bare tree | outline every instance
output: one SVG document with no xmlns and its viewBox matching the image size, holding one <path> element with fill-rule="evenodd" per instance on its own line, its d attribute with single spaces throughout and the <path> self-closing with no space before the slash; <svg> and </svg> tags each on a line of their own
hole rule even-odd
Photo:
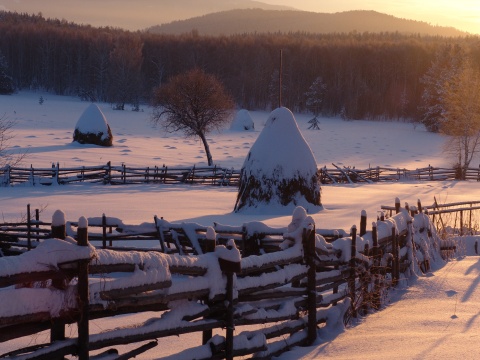
<svg viewBox="0 0 480 360">
<path fill-rule="evenodd" d="M 226 92 L 220 81 L 213 75 L 207 74 L 202 70 L 197 68 L 171 78 L 169 82 L 155 90 L 153 101 L 154 111 L 152 117 L 153 123 L 160 123 L 167 132 L 183 131 L 187 137 L 199 137 L 203 143 L 209 166 L 213 165 L 213 159 L 205 135 L 215 129 L 220 129 L 229 119 L 234 107 L 234 103 L 231 97 Z"/>
<path fill-rule="evenodd" d="M 444 97 L 445 109 L 441 129 L 443 133 L 450 136 L 445 147 L 446 151 L 452 154 L 456 159 L 456 166 L 459 172 L 457 176 L 463 180 L 466 178 L 467 170 L 475 155 L 480 152 L 480 72 L 471 65 L 469 61 L 465 61 L 464 65 L 456 78 L 445 85 Z"/>
<path fill-rule="evenodd" d="M 14 135 L 12 129 L 15 123 L 7 118 L 4 114 L 3 116 L 0 116 L 0 169 L 8 165 L 16 165 L 25 157 L 26 153 L 18 154 L 13 154 L 7 151 L 9 145 L 9 141 L 13 139 Z"/>
</svg>

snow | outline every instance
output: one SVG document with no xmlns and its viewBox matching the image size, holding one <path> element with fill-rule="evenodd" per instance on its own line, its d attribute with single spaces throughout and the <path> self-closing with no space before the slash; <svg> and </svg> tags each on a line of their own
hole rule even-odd
<svg viewBox="0 0 480 360">
<path fill-rule="evenodd" d="M 314 346 L 294 349 L 280 356 L 279 360 L 328 358 L 343 359 L 405 359 L 474 358 L 479 346 L 475 341 L 480 335 L 480 296 L 478 282 L 480 267 L 474 248 L 475 237 L 466 237 L 460 242 L 461 256 L 441 265 L 435 253 L 429 255 L 435 271 L 422 275 L 416 270 L 417 278 L 402 279 L 398 289 L 391 292 L 389 305 L 380 312 L 370 314 L 345 330 L 341 325 L 340 314 L 329 316 L 331 327 L 319 330 L 319 338 Z M 7 117 L 16 122 L 10 150 L 18 153 L 28 151 L 24 166 L 48 167 L 57 162 L 63 167 L 123 163 L 140 166 L 180 166 L 205 165 L 206 161 L 200 141 L 186 138 L 181 134 L 164 134 L 152 129 L 149 119 L 150 110 L 147 106 L 143 112 L 115 111 L 107 104 L 97 104 L 110 120 L 115 138 L 113 147 L 79 146 L 71 142 L 75 122 L 85 109 L 85 103 L 77 99 L 33 92 L 23 92 L 8 97 L 0 96 L 0 107 Z M 232 212 L 238 190 L 230 187 L 188 186 L 152 184 L 146 185 L 108 186 L 81 183 L 62 186 L 18 186 L 0 189 L 2 220 L 13 221 L 21 219 L 29 203 L 33 209 L 41 209 L 40 219 L 49 221 L 56 210 L 63 210 L 70 222 L 85 216 L 90 226 L 101 221 L 101 214 L 106 213 L 108 222 L 134 225 L 152 221 L 155 213 L 174 223 L 196 223 L 211 227 L 215 222 L 238 229 L 251 222 L 251 229 L 266 227 L 284 229 L 291 223 L 296 227 L 296 216 L 292 216 L 295 206 L 286 215 L 261 212 L 254 214 L 240 214 Z M 355 166 L 362 169 L 377 165 L 413 169 L 430 165 L 449 167 L 453 161 L 441 152 L 444 136 L 426 132 L 423 127 L 401 122 L 344 121 L 333 118 L 321 118 L 322 131 L 307 131 L 310 115 L 294 114 L 300 134 L 308 144 L 318 165 L 322 167 L 334 163 L 340 166 Z M 396 197 L 403 203 L 416 204 L 418 198 L 425 205 L 432 204 L 435 195 L 439 203 L 480 200 L 480 190 L 477 182 L 429 182 L 406 181 L 397 183 L 322 185 L 322 211 L 305 213 L 315 224 L 316 229 L 349 229 L 359 221 L 364 209 L 371 224 L 376 218 L 382 205 L 394 205 Z M 207 135 L 215 163 L 220 166 L 239 169 L 263 129 L 269 114 L 261 111 L 250 111 L 255 127 L 254 131 L 225 131 Z M 84 252 L 69 242 L 53 243 L 49 240 L 42 249 L 49 260 L 47 264 L 38 264 L 28 252 L 20 263 L 6 263 L 8 258 L 0 258 L 1 277 L 27 271 L 42 271 L 63 261 L 95 256 L 89 247 Z M 213 253 L 198 257 L 172 255 L 167 258 L 170 264 L 185 264 L 213 270 L 206 275 L 216 288 L 210 290 L 212 296 L 226 287 L 223 278 L 216 278 L 218 259 Z M 159 347 L 135 358 L 144 360 L 173 354 L 186 348 L 201 345 L 201 334 L 159 339 Z M 128 326 L 158 315 L 147 313 L 92 321 L 92 332 L 97 333 L 111 328 Z M 48 342 L 48 336 L 29 337 L 0 344 L 2 353 L 35 343 Z M 127 253 L 116 253 L 108 257 L 100 249 L 97 256 L 105 263 L 122 262 Z M 282 146 L 275 140 L 268 149 L 280 152 L 290 160 L 289 146 Z M 195 278 L 172 290 L 192 289 L 199 281 Z M 412 226 L 420 233 L 423 215 L 416 215 Z M 54 313 L 59 309 L 39 299 L 45 310 Z M 391 223 L 386 223 L 382 232 L 391 233 Z M 8 303 L 13 310 L 27 306 Z M 345 239 L 345 250 L 350 251 L 350 239 Z M 45 100 L 42 106 L 37 103 L 41 94 Z M 295 246 L 285 251 L 299 252 Z M 242 268 L 249 266 L 242 258 Z"/>
<path fill-rule="evenodd" d="M 64 212 L 60 210 L 56 210 L 53 215 L 52 218 L 52 226 L 60 226 L 65 225 L 66 221 L 65 213 Z"/>
<path fill-rule="evenodd" d="M 96 134 L 103 133 L 102 141 L 108 136 L 108 127 L 106 117 L 100 109 L 96 104 L 92 103 L 87 107 L 78 120 L 74 128 L 77 129 L 82 133 L 91 133 Z"/>
<path fill-rule="evenodd" d="M 253 174 L 260 178 L 262 174 L 273 174 L 275 170 L 283 172 L 281 178 L 287 178 L 289 179 L 297 177 L 299 173 L 308 178 L 314 174 L 317 168 L 317 164 L 314 156 L 308 144 L 298 128 L 297 123 L 293 114 L 289 109 L 283 107 L 272 111 L 267 120 L 264 127 L 246 158 L 243 168 L 247 176 Z"/>
<path fill-rule="evenodd" d="M 235 131 L 253 131 L 255 128 L 254 122 L 249 112 L 246 109 L 242 109 L 237 112 L 231 124 L 230 130 Z"/>
</svg>

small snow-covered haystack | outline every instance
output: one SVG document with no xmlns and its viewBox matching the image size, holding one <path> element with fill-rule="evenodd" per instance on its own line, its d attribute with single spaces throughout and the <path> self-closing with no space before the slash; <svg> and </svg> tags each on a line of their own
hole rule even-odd
<svg viewBox="0 0 480 360">
<path fill-rule="evenodd" d="M 317 173 L 317 164 L 312 151 L 300 132 L 293 114 L 289 109 L 282 107 L 275 110 L 270 114 L 265 126 L 245 159 L 241 172 L 239 190 L 234 210 L 237 212 L 241 210 L 256 209 L 264 212 L 267 207 L 269 212 L 290 211 L 298 205 L 302 206 L 309 212 L 321 211 L 321 190 L 320 183 Z"/>
<path fill-rule="evenodd" d="M 252 118 L 249 112 L 245 109 L 240 109 L 237 113 L 231 125 L 230 130 L 235 131 L 253 131 L 254 129 L 254 123 Z"/>
<path fill-rule="evenodd" d="M 111 130 L 104 115 L 96 104 L 90 104 L 80 117 L 76 124 L 73 136 L 73 141 L 76 141 L 81 144 L 91 144 L 103 146 L 112 146 L 113 142 L 113 138 Z"/>
</svg>

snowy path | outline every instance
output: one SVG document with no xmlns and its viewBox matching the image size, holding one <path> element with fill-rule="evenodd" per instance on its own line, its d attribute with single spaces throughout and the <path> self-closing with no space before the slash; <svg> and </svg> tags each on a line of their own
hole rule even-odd
<svg viewBox="0 0 480 360">
<path fill-rule="evenodd" d="M 478 359 L 480 336 L 480 257 L 466 257 L 460 260 L 449 262 L 441 269 L 427 276 L 419 278 L 404 291 L 397 291 L 392 296 L 396 298 L 394 303 L 382 311 L 368 316 L 358 325 L 329 340 L 327 336 L 319 340 L 317 346 L 303 349 L 298 348 L 281 356 L 282 360 L 299 359 L 303 360 L 314 359 L 389 359 Z"/>
</svg>

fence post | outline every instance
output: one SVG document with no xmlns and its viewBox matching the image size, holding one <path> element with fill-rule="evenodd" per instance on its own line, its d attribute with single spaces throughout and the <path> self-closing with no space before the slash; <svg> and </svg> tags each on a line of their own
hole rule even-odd
<svg viewBox="0 0 480 360">
<path fill-rule="evenodd" d="M 225 356 L 226 360 L 233 360 L 233 353 L 234 327 L 234 315 L 233 296 L 234 278 L 234 274 L 241 271 L 241 262 L 234 262 L 220 258 L 218 259 L 221 271 L 225 274 L 227 279 L 226 290 L 226 304 L 225 323 L 226 333 L 225 352 Z"/>
<path fill-rule="evenodd" d="M 35 216 L 36 224 L 35 226 L 36 228 L 37 242 L 39 242 L 39 228 L 40 214 L 39 209 L 35 209 Z"/>
<path fill-rule="evenodd" d="M 423 208 L 421 202 L 421 200 L 419 199 L 417 199 L 417 207 L 418 213 L 422 214 L 421 213 L 423 212 Z"/>
<path fill-rule="evenodd" d="M 30 174 L 30 182 L 33 187 L 35 184 L 35 178 L 33 166 L 31 163 Z"/>
<path fill-rule="evenodd" d="M 61 184 L 60 183 L 59 178 L 59 173 L 60 171 L 59 166 L 59 162 L 57 162 L 55 173 L 55 180 L 57 185 Z"/>
<path fill-rule="evenodd" d="M 30 250 L 31 250 L 31 219 L 30 204 L 27 204 L 27 249 Z"/>
<path fill-rule="evenodd" d="M 357 229 L 355 225 L 351 229 L 352 238 L 351 239 L 351 247 L 350 268 L 349 287 L 349 291 L 351 299 L 352 308 L 351 309 L 352 313 L 352 317 L 357 318 L 356 304 L 355 306 L 356 290 L 355 282 L 356 276 L 356 245 Z"/>
<path fill-rule="evenodd" d="M 107 245 L 106 244 L 107 239 L 106 226 L 107 228 L 106 222 L 106 218 L 105 214 L 102 214 L 102 248 L 105 249 L 106 249 Z M 110 242 L 110 246 L 112 245 Z"/>
<path fill-rule="evenodd" d="M 373 265 L 371 269 L 372 276 L 374 277 L 374 284 L 372 304 L 374 309 L 379 309 L 381 304 L 380 303 L 380 292 L 378 275 L 379 273 L 380 257 L 378 243 L 378 239 L 377 226 L 375 222 L 373 222 L 372 227 L 372 241 L 373 245 L 372 249 Z"/>
<path fill-rule="evenodd" d="M 398 284 L 399 276 L 399 255 L 398 242 L 398 238 L 396 234 L 396 229 L 394 224 L 393 223 L 391 231 L 392 245 L 393 260 L 392 269 L 392 274 L 393 286 L 395 286 Z"/>
<path fill-rule="evenodd" d="M 213 227 L 207 227 L 206 233 L 205 246 L 204 253 L 210 253 L 215 251 L 216 241 L 216 233 Z M 213 329 L 208 329 L 210 330 L 204 330 L 202 333 L 202 345 L 205 345 L 212 338 L 213 334 Z M 208 300 L 204 302 L 208 305 Z"/>
<path fill-rule="evenodd" d="M 307 308 L 308 312 L 307 329 L 307 345 L 312 345 L 317 338 L 317 324 L 316 303 L 317 299 L 316 282 L 316 273 L 315 256 L 316 252 L 315 247 L 315 226 L 311 230 L 303 229 L 303 241 L 305 261 L 308 268 L 307 273 Z"/>
<path fill-rule="evenodd" d="M 397 215 L 400 211 L 400 200 L 397 196 L 397 198 L 395 198 L 395 211 Z"/>
<path fill-rule="evenodd" d="M 107 166 L 104 183 L 109 184 L 111 184 L 111 161 L 108 161 L 107 164 Z"/>
<path fill-rule="evenodd" d="M 366 234 L 367 218 L 367 214 L 365 210 L 362 210 L 361 212 L 360 227 L 360 231 L 359 235 L 362 236 L 363 236 Z"/>
<path fill-rule="evenodd" d="M 4 185 L 7 186 L 9 186 L 11 183 L 11 179 L 10 181 L 11 175 L 11 169 L 10 165 L 7 164 L 5 167 L 4 181 Z"/>
<path fill-rule="evenodd" d="M 81 260 L 78 264 L 78 284 L 77 288 L 78 294 L 79 309 L 80 315 L 78 323 L 78 347 L 77 351 L 78 359 L 83 360 L 89 360 L 89 283 L 88 279 L 89 269 L 89 260 Z M 86 218 L 82 216 L 78 221 L 77 240 L 78 246 L 84 247 L 88 247 L 88 222 Z"/>
<path fill-rule="evenodd" d="M 52 217 L 51 232 L 52 238 L 55 238 L 65 240 L 66 236 L 65 214 L 61 210 L 56 210 Z M 50 338 L 51 342 L 65 339 L 65 323 L 61 320 L 55 318 L 52 323 L 50 334 Z M 60 289 L 65 288 L 65 284 L 63 279 L 52 279 L 52 286 Z M 59 358 L 63 360 L 63 357 Z"/>
<path fill-rule="evenodd" d="M 463 210 L 461 210 L 460 213 L 460 236 L 463 236 Z"/>
</svg>

